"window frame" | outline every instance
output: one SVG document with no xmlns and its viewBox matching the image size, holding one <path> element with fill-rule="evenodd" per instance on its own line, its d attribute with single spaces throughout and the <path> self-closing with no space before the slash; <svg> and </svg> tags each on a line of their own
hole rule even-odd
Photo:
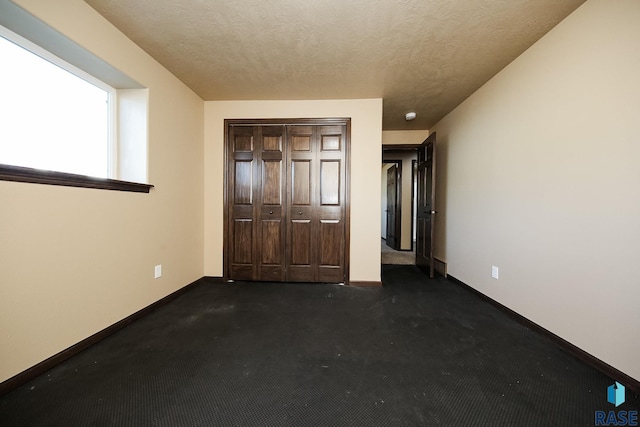
<svg viewBox="0 0 640 427">
<path fill-rule="evenodd" d="M 6 181 L 134 192 L 149 193 L 154 185 L 111 178 L 119 174 L 118 155 L 119 145 L 118 140 L 118 89 L 146 89 L 137 82 L 94 55 L 15 4 L 0 2 L 0 35 L 35 55 L 108 92 L 110 109 L 109 144 L 109 152 L 107 156 L 108 174 L 110 178 L 103 178 L 58 171 L 46 170 L 0 163 L 0 181 Z M 148 175 L 148 163 L 144 169 Z"/>
<path fill-rule="evenodd" d="M 0 181 L 7 181 L 76 187 L 135 192 L 148 193 L 154 186 L 150 184 L 145 184 L 106 178 L 100 178 L 63 172 L 44 170 L 13 165 L 0 164 Z"/>
</svg>

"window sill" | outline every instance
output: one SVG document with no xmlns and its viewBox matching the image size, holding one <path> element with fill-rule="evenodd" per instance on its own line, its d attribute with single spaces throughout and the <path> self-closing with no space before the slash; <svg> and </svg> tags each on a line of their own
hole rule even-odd
<svg viewBox="0 0 640 427">
<path fill-rule="evenodd" d="M 93 177 L 62 172 L 42 170 L 38 169 L 0 164 L 0 181 L 6 181 L 23 182 L 75 187 L 122 191 L 146 193 L 149 193 L 153 185 L 110 179 Z"/>
</svg>

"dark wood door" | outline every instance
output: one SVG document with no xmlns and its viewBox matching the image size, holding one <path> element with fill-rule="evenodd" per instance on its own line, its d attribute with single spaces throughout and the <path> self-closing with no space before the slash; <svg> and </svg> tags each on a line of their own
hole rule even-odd
<svg viewBox="0 0 640 427">
<path fill-rule="evenodd" d="M 345 241 L 346 227 L 345 223 L 346 179 L 345 167 L 346 127 L 341 125 L 333 126 L 289 126 L 289 168 L 287 176 L 287 188 L 289 212 L 289 223 L 287 229 L 287 281 L 308 282 L 343 282 L 345 278 Z"/>
<path fill-rule="evenodd" d="M 228 235 L 229 278 L 243 280 L 283 281 L 285 276 L 285 223 L 284 219 L 285 171 L 284 150 L 285 130 L 284 126 L 230 126 L 229 131 L 228 157 L 230 161 L 228 171 L 230 215 Z"/>
<path fill-rule="evenodd" d="M 417 177 L 417 214 L 416 251 L 416 265 L 428 274 L 431 279 L 435 274 L 435 261 L 433 257 L 434 247 L 434 233 L 435 229 L 434 225 L 436 212 L 435 209 L 436 162 L 436 133 L 434 132 L 423 142 L 418 150 Z"/>
<path fill-rule="evenodd" d="M 330 125 L 255 125 L 227 124 L 227 180 L 226 195 L 227 213 L 225 243 L 225 275 L 228 279 L 239 280 L 316 282 L 345 282 L 347 233 L 346 214 L 346 182 L 347 124 Z"/>
<path fill-rule="evenodd" d="M 400 210 L 399 195 L 400 195 L 398 167 L 394 165 L 387 170 L 387 202 L 386 211 L 387 215 L 386 228 L 386 245 L 396 250 L 400 250 L 401 229 L 400 225 L 401 215 Z"/>
<path fill-rule="evenodd" d="M 316 141 L 317 135 L 313 126 L 294 126 L 289 129 L 288 153 L 289 167 L 287 174 L 288 217 L 287 238 L 287 281 L 306 281 L 313 282 L 315 274 L 314 261 L 317 257 L 317 250 L 314 240 L 318 233 L 314 209 L 317 204 L 315 181 L 317 165 L 316 157 L 317 145 Z"/>
</svg>

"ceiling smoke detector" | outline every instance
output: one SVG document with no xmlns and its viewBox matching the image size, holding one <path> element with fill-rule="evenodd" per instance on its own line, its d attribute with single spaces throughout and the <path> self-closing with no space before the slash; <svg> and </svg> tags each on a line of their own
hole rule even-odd
<svg viewBox="0 0 640 427">
<path fill-rule="evenodd" d="M 408 121 L 414 120 L 416 117 L 416 113 L 414 112 L 408 112 L 407 114 L 406 112 L 405 119 Z"/>
</svg>

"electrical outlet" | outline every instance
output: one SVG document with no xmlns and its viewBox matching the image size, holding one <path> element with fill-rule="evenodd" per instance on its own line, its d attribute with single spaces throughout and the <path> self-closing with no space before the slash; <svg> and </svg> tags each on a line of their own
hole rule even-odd
<svg viewBox="0 0 640 427">
<path fill-rule="evenodd" d="M 162 265 L 156 265 L 154 269 L 154 278 L 157 279 L 161 277 L 162 275 Z"/>
<path fill-rule="evenodd" d="M 492 266 L 492 278 L 497 279 L 499 279 L 499 268 L 496 266 Z"/>
</svg>

